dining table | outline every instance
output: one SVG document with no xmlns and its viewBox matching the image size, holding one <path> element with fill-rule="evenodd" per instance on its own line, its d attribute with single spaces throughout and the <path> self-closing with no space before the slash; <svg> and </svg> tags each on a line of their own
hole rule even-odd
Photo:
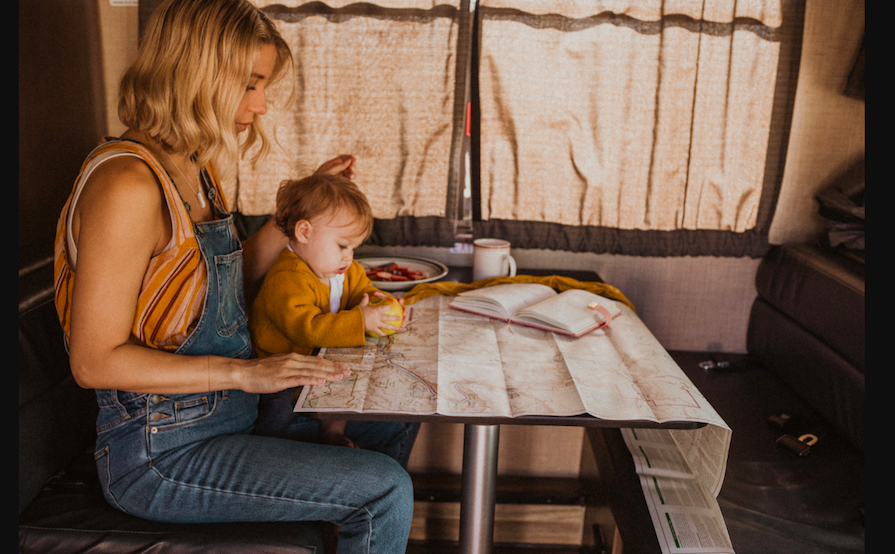
<svg viewBox="0 0 895 554">
<path fill-rule="evenodd" d="M 491 415 L 456 416 L 456 415 L 342 411 L 329 410 L 315 415 L 322 419 L 346 419 L 372 421 L 404 421 L 464 424 L 464 430 L 460 507 L 459 550 L 461 554 L 491 554 L 493 547 L 494 518 L 496 499 L 495 490 L 497 475 L 500 429 L 501 425 L 540 425 L 627 428 L 681 429 L 695 429 L 705 426 L 705 423 L 690 421 L 674 421 L 659 423 L 647 420 L 617 420 L 597 418 L 587 414 L 567 416 L 528 416 L 506 417 Z M 557 275 L 585 282 L 603 282 L 597 272 L 584 270 L 537 269 L 518 268 L 517 274 L 539 277 Z M 472 268 L 467 266 L 450 267 L 442 280 L 464 283 L 472 281 Z"/>
</svg>

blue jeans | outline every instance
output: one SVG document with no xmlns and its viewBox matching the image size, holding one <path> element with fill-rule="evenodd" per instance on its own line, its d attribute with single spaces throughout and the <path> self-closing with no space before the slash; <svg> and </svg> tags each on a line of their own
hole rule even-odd
<svg viewBox="0 0 895 554">
<path fill-rule="evenodd" d="M 122 511 L 147 519 L 176 522 L 279 521 L 330 521 L 340 526 L 339 553 L 401 553 L 406 547 L 413 507 L 412 484 L 408 474 L 393 457 L 377 452 L 250 435 L 257 396 L 234 390 L 203 394 L 166 396 L 124 393 L 101 397 L 101 413 L 114 418 L 110 426 L 99 435 L 104 446 L 95 453 L 107 500 Z M 231 424 L 229 433 L 216 433 L 226 422 Z M 127 419 L 121 418 L 119 407 L 124 409 Z M 128 425 L 127 421 L 140 421 L 142 425 Z M 172 420 L 163 424 L 156 419 Z M 241 426 L 242 432 L 231 432 Z"/>
<path fill-rule="evenodd" d="M 339 525 L 338 553 L 404 553 L 413 512 L 413 494 L 410 476 L 393 457 L 379 452 L 253 435 L 259 396 L 236 390 L 213 391 L 193 394 L 145 394 L 114 390 L 96 390 L 99 407 L 95 459 L 107 502 L 124 512 L 150 520 L 186 523 L 244 521 L 328 521 Z M 196 224 L 196 236 L 209 274 L 204 311 L 196 328 L 176 353 L 180 355 L 215 355 L 242 358 L 253 356 L 242 292 L 242 253 L 230 218 Z"/>
</svg>

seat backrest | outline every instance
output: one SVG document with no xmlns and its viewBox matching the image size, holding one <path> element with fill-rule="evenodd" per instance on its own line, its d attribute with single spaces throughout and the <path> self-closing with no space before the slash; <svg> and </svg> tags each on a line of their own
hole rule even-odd
<svg viewBox="0 0 895 554">
<path fill-rule="evenodd" d="M 816 246 L 799 244 L 775 247 L 764 259 L 758 269 L 756 283 L 759 295 L 753 306 L 748 328 L 747 347 L 751 357 L 780 376 L 799 396 L 810 404 L 860 449 L 864 451 L 864 399 L 865 375 L 864 352 L 864 266 L 852 260 Z"/>
<path fill-rule="evenodd" d="M 23 510 L 41 490 L 48 479 L 69 465 L 79 455 L 92 448 L 95 440 L 95 420 L 98 409 L 94 392 L 80 388 L 71 375 L 66 348 L 53 301 L 54 293 L 51 258 L 24 272 L 20 270 L 19 283 L 19 460 L 19 513 Z"/>
<path fill-rule="evenodd" d="M 774 248 L 765 257 L 757 270 L 756 285 L 759 295 L 770 304 L 817 337 L 862 373 L 865 366 L 865 268 L 863 263 L 829 248 L 808 244 L 789 244 Z"/>
</svg>

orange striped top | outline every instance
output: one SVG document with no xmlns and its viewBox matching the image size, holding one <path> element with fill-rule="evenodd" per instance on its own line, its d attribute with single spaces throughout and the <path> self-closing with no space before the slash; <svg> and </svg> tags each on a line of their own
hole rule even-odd
<svg viewBox="0 0 895 554">
<path fill-rule="evenodd" d="M 171 218 L 172 238 L 164 250 L 151 259 L 144 275 L 137 305 L 137 315 L 132 328 L 131 338 L 135 343 L 162 350 L 175 351 L 187 338 L 199 320 L 204 305 L 207 270 L 201 255 L 188 212 L 172 180 L 160 162 L 147 148 L 137 142 L 112 140 L 101 144 L 86 159 L 67 202 L 64 206 L 57 224 L 54 253 L 55 305 L 65 336 L 69 337 L 71 321 L 70 315 L 72 293 L 76 274 L 77 252 L 71 237 L 71 215 L 81 190 L 95 168 L 105 161 L 118 156 L 135 156 L 144 160 L 153 171 L 161 185 Z M 228 209 L 218 179 L 210 166 L 208 172 L 224 211 Z"/>
</svg>

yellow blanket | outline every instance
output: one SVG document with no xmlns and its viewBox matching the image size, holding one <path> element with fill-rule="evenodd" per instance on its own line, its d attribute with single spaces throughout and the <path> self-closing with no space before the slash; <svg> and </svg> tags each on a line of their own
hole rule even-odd
<svg viewBox="0 0 895 554">
<path fill-rule="evenodd" d="M 559 292 L 575 288 L 585 290 L 623 303 L 636 311 L 632 303 L 616 288 L 608 284 L 595 282 L 582 282 L 574 279 L 556 275 L 541 277 L 520 275 L 513 277 L 497 277 L 480 280 L 470 284 L 455 282 L 443 282 L 425 283 L 417 285 L 404 295 L 404 305 L 410 305 L 420 299 L 440 294 L 453 296 L 467 291 L 494 285 L 509 283 L 537 283 L 546 285 Z"/>
</svg>

